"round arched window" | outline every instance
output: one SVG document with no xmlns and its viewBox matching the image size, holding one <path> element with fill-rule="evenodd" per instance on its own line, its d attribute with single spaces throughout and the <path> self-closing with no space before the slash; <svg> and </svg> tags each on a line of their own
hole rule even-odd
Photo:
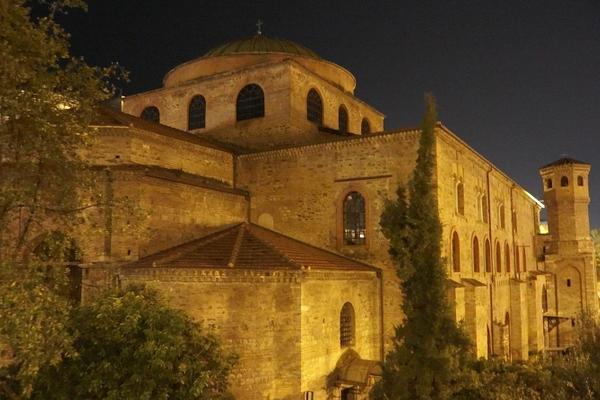
<svg viewBox="0 0 600 400">
<path fill-rule="evenodd" d="M 189 105 L 188 116 L 188 130 L 198 129 L 205 128 L 206 102 L 203 96 L 197 95 L 192 98 Z"/>
<path fill-rule="evenodd" d="M 323 122 L 323 105 L 321 97 L 315 89 L 311 89 L 308 93 L 307 98 L 307 119 L 310 121 L 315 123 L 320 126 Z"/>
<path fill-rule="evenodd" d="M 160 113 L 157 107 L 153 106 L 149 106 L 149 107 L 144 108 L 140 116 L 143 120 L 145 120 L 158 123 L 160 122 Z"/>
<path fill-rule="evenodd" d="M 249 84 L 240 90 L 236 103 L 236 111 L 237 121 L 245 120 L 262 117 L 265 115 L 265 107 L 264 94 L 262 88 L 256 84 Z"/>
<path fill-rule="evenodd" d="M 346 109 L 343 105 L 339 107 L 338 122 L 339 126 L 338 129 L 340 133 L 347 133 L 348 131 L 348 114 Z"/>
</svg>

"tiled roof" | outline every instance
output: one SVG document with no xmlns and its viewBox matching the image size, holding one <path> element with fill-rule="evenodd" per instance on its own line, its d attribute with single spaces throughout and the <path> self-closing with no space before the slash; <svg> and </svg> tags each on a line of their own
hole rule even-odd
<svg viewBox="0 0 600 400">
<path fill-rule="evenodd" d="M 589 163 L 576 160 L 572 158 L 566 157 L 564 157 L 560 159 L 548 164 L 540 168 L 545 168 L 554 166 L 565 165 L 575 164 L 590 165 Z"/>
<path fill-rule="evenodd" d="M 181 268 L 213 268 L 276 269 L 300 269 L 306 267 L 318 269 L 359 270 L 377 271 L 378 269 L 369 265 L 317 247 L 307 244 L 254 224 L 242 223 L 219 231 L 204 237 L 160 252 L 123 266 L 127 268 L 148 268 L 152 267 Z"/>
</svg>

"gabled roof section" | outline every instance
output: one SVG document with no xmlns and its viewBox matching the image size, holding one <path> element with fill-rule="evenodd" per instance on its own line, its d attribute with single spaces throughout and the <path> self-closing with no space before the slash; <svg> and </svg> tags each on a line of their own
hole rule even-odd
<svg viewBox="0 0 600 400">
<path fill-rule="evenodd" d="M 340 270 L 351 270 L 378 271 L 378 269 L 369 265 L 343 256 L 296 240 L 271 230 L 248 223 L 242 223 L 219 231 L 204 237 L 157 253 L 125 265 L 124 268 L 221 268 L 297 270 L 305 268 Z"/>
<path fill-rule="evenodd" d="M 111 126 L 117 126 L 130 127 L 148 131 L 164 136 L 193 143 L 199 145 L 234 154 L 238 154 L 239 150 L 235 146 L 220 142 L 211 138 L 201 137 L 188 132 L 179 130 L 162 124 L 144 120 L 138 117 L 104 106 L 97 109 L 98 114 L 98 118 L 94 126 L 100 127 Z"/>
</svg>

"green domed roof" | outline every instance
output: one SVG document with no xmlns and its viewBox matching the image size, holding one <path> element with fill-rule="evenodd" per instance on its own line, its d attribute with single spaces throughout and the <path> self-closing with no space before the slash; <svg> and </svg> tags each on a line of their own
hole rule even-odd
<svg viewBox="0 0 600 400">
<path fill-rule="evenodd" d="M 257 33 L 254 37 L 234 41 L 226 43 L 211 50 L 203 56 L 206 57 L 250 53 L 288 53 L 294 55 L 299 55 L 319 59 L 321 58 L 313 51 L 292 41 L 280 39 L 273 39 Z"/>
</svg>

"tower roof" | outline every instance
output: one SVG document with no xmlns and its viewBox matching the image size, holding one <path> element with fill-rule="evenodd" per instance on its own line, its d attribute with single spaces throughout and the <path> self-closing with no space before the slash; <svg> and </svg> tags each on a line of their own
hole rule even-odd
<svg viewBox="0 0 600 400">
<path fill-rule="evenodd" d="M 255 36 L 229 42 L 221 45 L 207 52 L 203 57 L 209 57 L 239 54 L 252 54 L 275 53 L 284 53 L 303 56 L 319 59 L 321 58 L 313 51 L 299 44 L 288 40 L 271 38 L 265 36 L 260 33 Z"/>
<path fill-rule="evenodd" d="M 576 160 L 572 158 L 566 157 L 564 157 L 560 159 L 543 166 L 540 168 L 542 169 L 555 166 L 566 165 L 580 164 L 581 165 L 590 165 L 589 163 L 581 161 Z"/>
</svg>

